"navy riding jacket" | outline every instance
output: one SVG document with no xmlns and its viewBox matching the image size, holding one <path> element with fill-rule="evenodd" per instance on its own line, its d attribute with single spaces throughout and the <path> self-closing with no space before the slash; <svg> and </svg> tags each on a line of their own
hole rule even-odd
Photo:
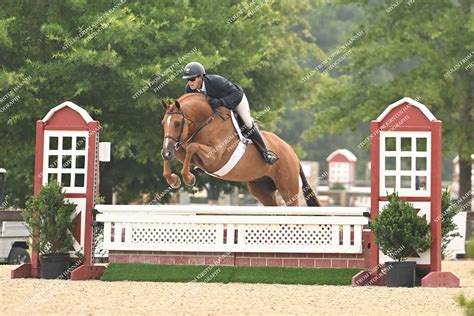
<svg viewBox="0 0 474 316">
<path fill-rule="evenodd" d="M 211 98 L 221 99 L 225 107 L 232 109 L 235 109 L 240 103 L 243 97 L 244 91 L 240 86 L 233 83 L 227 79 L 219 75 L 204 75 L 204 84 L 206 94 Z M 192 90 L 187 84 L 185 88 L 185 93 L 198 92 L 197 90 Z"/>
</svg>

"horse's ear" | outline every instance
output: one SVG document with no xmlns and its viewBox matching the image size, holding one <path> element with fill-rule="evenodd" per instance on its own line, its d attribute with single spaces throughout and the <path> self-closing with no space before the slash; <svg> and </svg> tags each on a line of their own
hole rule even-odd
<svg viewBox="0 0 474 316">
<path fill-rule="evenodd" d="M 168 104 L 163 100 L 161 100 L 161 104 L 166 111 L 168 107 Z"/>
<path fill-rule="evenodd" d="M 178 100 L 175 100 L 175 106 L 179 111 L 180 109 L 180 104 Z"/>
</svg>

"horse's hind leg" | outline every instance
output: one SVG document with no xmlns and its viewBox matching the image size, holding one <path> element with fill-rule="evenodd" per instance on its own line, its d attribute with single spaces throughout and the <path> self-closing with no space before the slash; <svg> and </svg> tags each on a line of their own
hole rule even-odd
<svg viewBox="0 0 474 316">
<path fill-rule="evenodd" d="M 278 191 L 281 195 L 285 202 L 286 207 L 287 206 L 298 206 L 299 204 L 299 200 L 298 202 L 299 196 L 299 190 L 298 186 L 294 187 L 291 187 L 286 184 L 281 184 L 277 183 Z"/>
<path fill-rule="evenodd" d="M 293 174 L 290 176 L 283 177 L 282 175 L 278 175 L 274 181 L 275 185 L 285 202 L 285 205 L 290 206 L 299 206 L 299 200 L 298 202 L 299 196 L 299 173 L 296 173 L 296 175 Z"/>
<path fill-rule="evenodd" d="M 265 206 L 278 206 L 275 193 L 276 192 L 276 188 L 273 182 L 269 177 L 264 179 L 255 181 L 251 181 L 247 182 L 248 190 Z"/>
</svg>

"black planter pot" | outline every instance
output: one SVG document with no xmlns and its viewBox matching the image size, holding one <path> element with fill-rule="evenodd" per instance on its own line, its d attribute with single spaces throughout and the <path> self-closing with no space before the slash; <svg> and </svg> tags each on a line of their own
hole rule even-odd
<svg viewBox="0 0 474 316">
<path fill-rule="evenodd" d="M 65 279 L 69 278 L 69 254 L 59 254 L 55 255 L 44 255 L 40 256 L 40 275 L 41 279 Z"/>
<path fill-rule="evenodd" d="M 416 261 L 406 261 L 404 262 L 385 262 L 385 266 L 387 273 L 387 287 L 414 287 L 415 283 L 415 279 Z"/>
</svg>

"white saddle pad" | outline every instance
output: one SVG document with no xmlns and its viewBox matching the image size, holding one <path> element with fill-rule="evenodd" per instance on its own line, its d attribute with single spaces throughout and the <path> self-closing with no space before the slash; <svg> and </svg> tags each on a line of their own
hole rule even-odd
<svg viewBox="0 0 474 316">
<path fill-rule="evenodd" d="M 220 177 L 224 176 L 230 172 L 236 165 L 240 160 L 245 153 L 248 144 L 253 142 L 251 140 L 244 137 L 239 127 L 233 111 L 231 113 L 231 117 L 233 125 L 239 137 L 239 142 L 231 157 L 223 167 L 213 173 L 205 172 L 210 175 L 216 177 Z"/>
</svg>

